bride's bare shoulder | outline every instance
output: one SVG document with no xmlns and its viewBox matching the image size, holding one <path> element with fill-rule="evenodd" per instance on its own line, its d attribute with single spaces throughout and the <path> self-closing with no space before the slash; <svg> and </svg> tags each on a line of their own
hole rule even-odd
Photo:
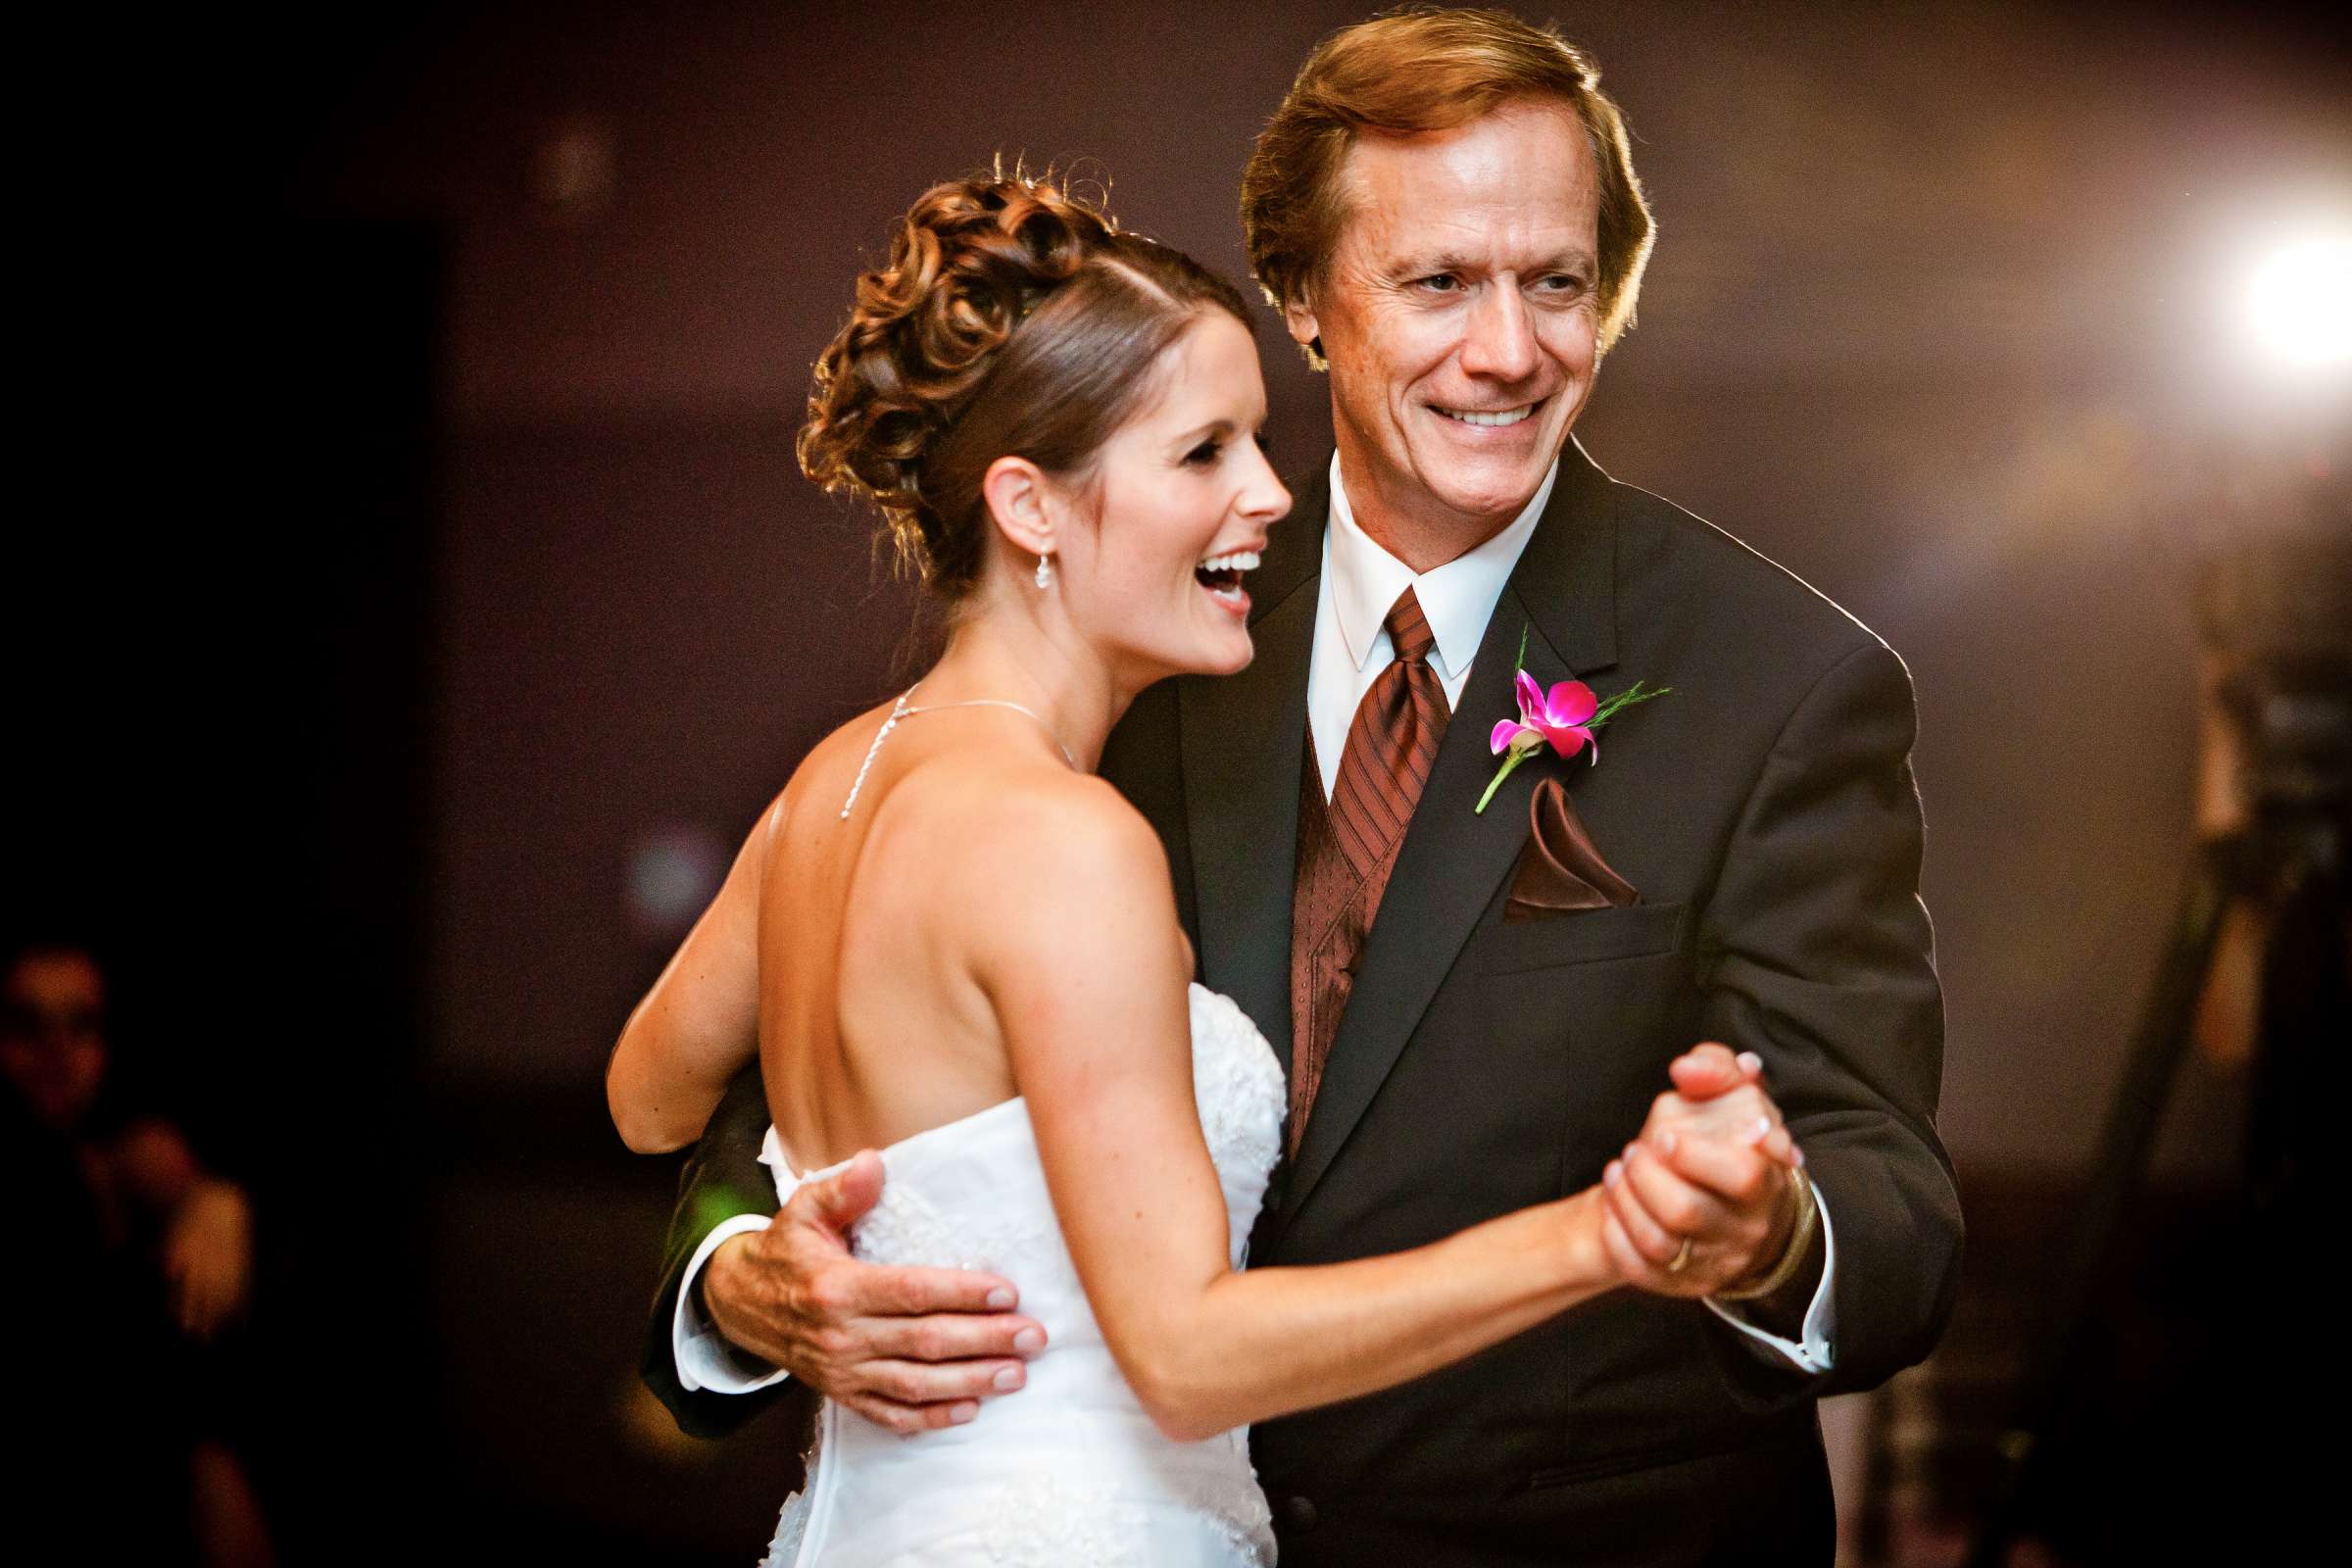
<svg viewBox="0 0 2352 1568">
<path fill-rule="evenodd" d="M 1017 762 L 993 762 L 976 776 L 959 781 L 954 825 L 959 891 L 1009 935 L 1039 936 L 1045 927 L 1101 916 L 1109 905 L 1142 902 L 1153 910 L 1174 910 L 1164 851 L 1150 823 L 1110 785 L 1098 777 L 1024 759 Z"/>
<path fill-rule="evenodd" d="M 955 781 L 933 780 L 934 788 L 945 782 L 956 805 L 956 827 L 986 858 L 1017 853 L 1067 871 L 1089 858 L 1120 856 L 1146 846 L 1156 856 L 1159 844 L 1148 822 L 1113 786 L 1094 775 L 1074 771 L 1056 761 L 1029 756 L 999 757 L 968 768 Z"/>
</svg>

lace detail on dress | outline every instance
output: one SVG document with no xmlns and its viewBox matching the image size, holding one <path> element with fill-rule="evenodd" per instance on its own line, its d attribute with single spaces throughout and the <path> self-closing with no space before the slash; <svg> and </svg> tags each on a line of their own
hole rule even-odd
<svg viewBox="0 0 2352 1568">
<path fill-rule="evenodd" d="M 777 1530 L 762 1560 L 762 1568 L 796 1568 L 810 1507 L 808 1490 L 805 1487 L 788 1497 L 781 1513 Z"/>
<path fill-rule="evenodd" d="M 1183 1500 L 1216 1525 L 1232 1546 L 1260 1568 L 1271 1568 L 1276 1554 L 1270 1507 L 1249 1457 L 1247 1429 L 1237 1429 L 1212 1442 L 1229 1443 L 1235 1451 L 1232 1467 L 1219 1475 L 1194 1475 L 1182 1486 Z"/>
<path fill-rule="evenodd" d="M 853 1228 L 852 1250 L 860 1260 L 885 1264 L 913 1264 L 982 1270 L 1003 1269 L 1052 1232 L 1036 1223 L 1024 1224 L 1012 1216 L 980 1223 L 967 1213 L 951 1221 L 909 1185 L 886 1182 L 880 1201 Z"/>
<path fill-rule="evenodd" d="M 1045 1475 L 1006 1485 L 992 1495 L 979 1531 L 988 1561 L 1003 1568 L 1058 1568 L 1081 1563 L 1104 1568 L 1140 1568 L 1147 1560 L 1141 1553 L 1149 1539 L 1151 1513 L 1131 1494 L 1105 1487 L 1075 1484 Z"/>
<path fill-rule="evenodd" d="M 815 1426 L 804 1464 L 805 1485 L 788 1497 L 782 1509 L 777 1529 L 762 1563 L 762 1568 L 796 1568 L 810 1514 L 820 1456 L 823 1447 L 824 1420 L 820 1417 Z"/>
<path fill-rule="evenodd" d="M 1288 1103 L 1281 1066 L 1255 1026 L 1232 999 L 1195 984 L 1189 993 L 1196 1101 L 1208 1149 L 1228 1188 L 1240 1180 L 1258 1182 L 1270 1172 L 1281 1150 L 1281 1117 L 1267 1118 L 1266 1106 Z"/>
</svg>

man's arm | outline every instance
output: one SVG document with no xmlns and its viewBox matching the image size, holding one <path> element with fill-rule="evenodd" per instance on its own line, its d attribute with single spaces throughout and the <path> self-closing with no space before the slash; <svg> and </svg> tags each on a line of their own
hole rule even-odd
<svg viewBox="0 0 2352 1568">
<path fill-rule="evenodd" d="M 1928 916 L 1918 898 L 1923 823 L 1909 760 L 1916 715 L 1908 674 L 1892 652 L 1874 640 L 1853 650 L 1823 673 L 1792 712 L 1762 767 L 1728 850 L 1699 933 L 1704 1033 L 1761 1056 L 1764 1080 L 1798 1148 L 1825 1214 L 1835 1214 L 1835 1366 L 1817 1393 L 1871 1387 L 1929 1352 L 1949 1314 L 1963 1226 L 1949 1161 L 1934 1128 L 1942 1057 L 1942 1010 Z"/>
<path fill-rule="evenodd" d="M 680 1377 L 675 1332 L 681 1288 L 691 1288 L 686 1269 L 705 1238 L 721 1224 L 742 1215 L 766 1215 L 773 1211 L 773 1181 L 757 1156 L 769 1118 L 757 1065 L 736 1075 L 685 1163 L 665 1247 L 663 1276 L 653 1305 L 641 1366 L 642 1378 L 689 1435 L 713 1439 L 728 1436 L 751 1418 L 784 1398 L 808 1399 L 808 1391 L 788 1383 L 746 1395 L 686 1388 Z"/>
<path fill-rule="evenodd" d="M 1710 1044 L 1678 1062 L 1642 1134 L 1604 1173 L 1612 1219 L 1604 1236 L 1630 1283 L 1661 1294 L 1701 1298 L 1773 1361 L 1823 1376 L 1816 1392 L 1870 1386 L 1927 1353 L 1948 1311 L 1961 1227 L 1948 1162 L 1932 1126 L 1940 1074 L 1941 1011 L 1927 917 L 1916 897 L 1922 827 L 1908 761 L 1914 716 L 1908 678 L 1894 655 L 1874 641 L 1827 669 L 1787 720 L 1745 806 L 1700 933 L 1706 1028 L 1746 1051 Z"/>
</svg>

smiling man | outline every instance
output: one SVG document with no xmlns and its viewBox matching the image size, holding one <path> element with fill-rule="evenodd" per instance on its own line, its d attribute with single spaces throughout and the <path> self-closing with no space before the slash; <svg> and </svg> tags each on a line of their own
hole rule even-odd
<svg viewBox="0 0 2352 1568">
<path fill-rule="evenodd" d="M 1541 100 L 1507 105 L 1456 126 L 1358 139 L 1333 180 L 1345 220 L 1330 254 L 1291 280 L 1282 303 L 1289 330 L 1329 362 L 1340 468 L 1356 514 L 1388 551 L 1420 572 L 1444 564 L 1519 514 L 1543 482 L 1592 388 L 1600 348 L 1596 158 L 1573 109 Z"/>
<path fill-rule="evenodd" d="M 1252 1430 L 1286 1565 L 1829 1562 L 1835 1535 L 1814 1401 L 1878 1382 L 1928 1351 L 1948 1310 L 1961 1228 L 1948 1163 L 1935 1136 L 1942 1014 L 1918 879 L 1922 824 L 1908 761 L 1915 712 L 1901 661 L 1850 616 L 1725 533 L 1603 473 L 1569 437 L 1605 355 L 1630 322 L 1652 232 L 1620 119 L 1590 61 L 1551 32 L 1498 13 L 1413 10 L 1342 30 L 1312 54 L 1250 159 L 1242 204 L 1255 274 L 1330 383 L 1335 442 L 1249 582 L 1256 659 L 1240 676 L 1164 683 L 1137 701 L 1102 765 L 1161 832 L 1205 983 L 1234 997 L 1268 1035 L 1290 1076 L 1289 1152 L 1250 1246 L 1252 1263 L 1324 1263 L 1417 1247 L 1520 1206 L 1603 1182 L 1622 1291 L 1421 1382 Z M 722 1106 L 692 1166 L 645 1368 L 690 1431 L 730 1429 L 787 1373 L 905 1431 L 968 1419 L 976 1400 L 1016 1391 L 1041 1332 L 1014 1311 L 1018 1280 L 858 1264 L 842 1238 L 876 1195 L 846 1178 L 805 1189 L 772 1218 L 753 1201 L 764 1113 L 755 1076 Z M 1540 685 L 1672 688 L 1612 723 L 1606 763 L 1546 756 L 1489 789 L 1521 667 Z M 1760 1147 L 1784 1123 L 1803 1155 L 1801 1176 Z M 1666 1064 L 1702 1040 L 1724 1047 L 1669 1084 Z M 1758 1146 L 1690 1134 L 1733 1124 Z"/>
</svg>

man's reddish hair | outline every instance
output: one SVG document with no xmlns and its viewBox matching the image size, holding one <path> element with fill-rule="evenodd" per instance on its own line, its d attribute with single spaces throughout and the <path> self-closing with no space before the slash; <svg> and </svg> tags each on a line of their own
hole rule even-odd
<svg viewBox="0 0 2352 1568">
<path fill-rule="evenodd" d="M 1510 104 L 1551 101 L 1570 107 L 1586 129 L 1599 173 L 1597 272 L 1599 343 L 1604 352 L 1631 323 L 1655 226 L 1631 162 L 1628 133 L 1618 107 L 1598 89 L 1598 67 L 1549 25 L 1539 27 L 1499 11 L 1411 6 L 1342 29 L 1318 44 L 1259 138 L 1243 176 L 1241 207 L 1247 244 L 1255 277 L 1276 306 L 1305 302 L 1322 278 L 1347 215 L 1343 172 L 1347 152 L 1361 133 L 1404 136 L 1454 128 Z"/>
</svg>

